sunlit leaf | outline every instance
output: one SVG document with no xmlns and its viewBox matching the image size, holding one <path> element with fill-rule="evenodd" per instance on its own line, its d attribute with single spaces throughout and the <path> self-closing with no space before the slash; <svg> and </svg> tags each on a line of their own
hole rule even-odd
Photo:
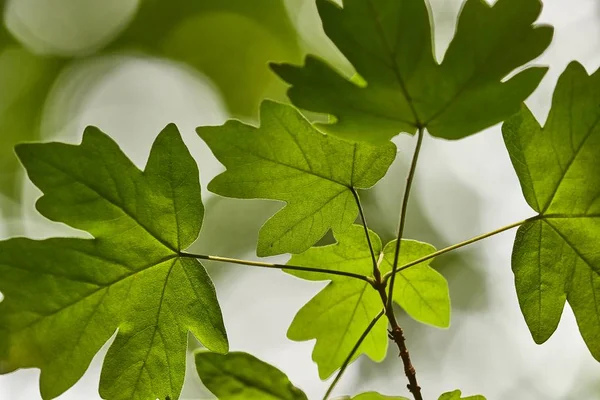
<svg viewBox="0 0 600 400">
<path fill-rule="evenodd" d="M 54 238 L 40 241 L 18 238 L 0 242 L 0 289 L 6 298 L 0 305 L 0 337 L 5 330 L 6 349 L 0 348 L 1 373 L 21 368 L 41 368 L 41 393 L 44 398 L 54 398 L 69 388 L 82 376 L 96 352 L 118 330 L 118 334 L 106 357 L 100 383 L 100 393 L 104 398 L 123 399 L 177 398 L 183 385 L 188 331 L 214 352 L 227 352 L 228 344 L 220 310 L 213 285 L 202 265 L 196 260 L 179 257 L 179 252 L 191 244 L 198 236 L 204 211 L 200 196 L 197 167 L 174 125 L 170 125 L 156 139 L 144 172 L 137 169 L 110 138 L 95 128 L 87 128 L 80 146 L 56 143 L 20 145 L 17 150 L 30 178 L 45 194 L 37 201 L 37 208 L 42 215 L 89 233 L 94 239 Z"/>
<path fill-rule="evenodd" d="M 197 128 L 198 133 L 209 146 L 217 158 L 227 167 L 227 171 L 216 177 L 208 186 L 209 191 L 228 197 L 243 198 L 263 198 L 283 201 L 288 204 L 267 222 L 260 231 L 257 254 L 263 256 L 285 253 L 299 253 L 306 250 L 324 236 L 330 228 L 339 233 L 346 229 L 355 221 L 358 211 L 351 189 L 371 187 L 384 175 L 395 157 L 395 146 L 391 143 L 378 147 L 350 142 L 323 134 L 310 125 L 293 107 L 265 100 L 261 108 L 261 122 L 258 128 L 233 120 L 222 126 Z"/>
<path fill-rule="evenodd" d="M 330 283 L 297 313 L 288 331 L 288 338 L 297 341 L 316 340 L 312 358 L 318 364 L 320 378 L 325 379 L 341 366 L 369 324 L 384 307 L 378 292 L 367 282 L 346 277 L 330 276 L 312 272 L 286 271 L 303 279 L 318 281 L 331 279 Z M 395 283 L 394 300 L 410 315 L 417 320 L 443 327 L 449 326 L 450 302 L 446 280 L 425 262 L 399 273 Z M 373 270 L 372 258 L 362 227 L 354 225 L 342 234 L 336 234 L 338 243 L 322 247 L 314 247 L 302 254 L 294 255 L 289 262 L 290 264 L 351 272 L 371 277 Z M 385 318 L 380 318 L 355 354 L 354 360 L 361 354 L 365 354 L 375 361 L 381 361 L 385 356 L 388 342 Z M 428 244 L 404 239 L 399 263 L 404 264 L 433 252 L 434 248 Z M 394 241 L 383 247 L 378 236 L 371 232 L 371 239 L 382 273 L 392 269 L 389 260 L 393 260 Z"/>
<path fill-rule="evenodd" d="M 442 394 L 438 400 L 486 400 L 484 396 L 478 395 L 463 397 L 462 398 L 462 394 L 460 390 L 454 390 L 456 391 L 449 392 Z"/>
</svg>

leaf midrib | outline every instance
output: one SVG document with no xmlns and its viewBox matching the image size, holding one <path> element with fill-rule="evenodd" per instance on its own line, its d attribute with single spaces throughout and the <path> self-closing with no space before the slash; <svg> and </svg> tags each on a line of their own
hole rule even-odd
<svg viewBox="0 0 600 400">
<path fill-rule="evenodd" d="M 105 285 L 98 285 L 98 288 L 73 302 L 62 307 L 49 314 L 44 314 L 39 318 L 16 331 L 9 331 L 12 333 L 18 333 L 30 328 L 45 320 L 63 312 L 95 295 L 100 291 L 108 289 L 114 285 L 123 282 L 128 279 L 133 277 L 139 273 L 146 271 L 163 264 L 168 261 L 180 257 L 177 255 L 170 255 L 148 266 L 121 277 Z"/>
<path fill-rule="evenodd" d="M 227 135 L 223 135 L 219 138 L 226 141 L 231 146 L 235 148 L 239 151 L 255 157 L 273 164 L 283 166 L 306 174 L 315 176 L 322 179 L 343 187 L 346 189 L 351 189 L 353 182 L 350 182 L 350 185 L 340 182 L 315 172 L 309 171 L 300 167 L 292 165 L 276 160 L 270 158 L 259 153 L 256 153 L 253 149 L 246 147 L 239 146 L 237 143 L 230 141 Z M 242 169 L 247 165 L 243 164 L 241 165 L 235 165 L 235 169 Z M 318 133 L 327 138 L 331 138 L 324 134 Z M 352 165 L 353 169 L 356 166 Z M 228 164 L 224 162 L 225 166 Z"/>
</svg>

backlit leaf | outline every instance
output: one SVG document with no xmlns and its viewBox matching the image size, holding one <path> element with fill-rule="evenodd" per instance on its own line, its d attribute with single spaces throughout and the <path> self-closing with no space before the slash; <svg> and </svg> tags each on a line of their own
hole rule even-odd
<svg viewBox="0 0 600 400">
<path fill-rule="evenodd" d="M 119 329 L 106 357 L 99 387 L 102 397 L 116 400 L 125 399 L 177 398 L 183 385 L 188 331 L 214 352 L 227 352 L 228 342 L 213 284 L 199 261 L 177 256 L 198 237 L 204 210 L 201 200 L 197 167 L 174 125 L 169 125 L 156 139 L 144 172 L 139 171 L 110 138 L 95 128 L 87 128 L 80 146 L 55 143 L 19 145 L 17 152 L 30 178 L 45 194 L 36 202 L 39 213 L 54 221 L 61 222 L 91 234 L 94 239 L 54 238 L 40 241 L 18 238 L 0 242 L 0 289 L 6 298 L 0 305 L 0 336 L 5 330 L 7 343 L 5 350 L 0 347 L 0 372 L 5 373 L 20 368 L 41 368 L 40 386 L 43 398 L 54 398 L 69 388 L 82 376 L 96 352 Z"/>
<path fill-rule="evenodd" d="M 257 252 L 259 256 L 265 256 L 286 253 L 299 253 L 306 250 L 324 236 L 327 231 L 342 232 L 355 221 L 358 211 L 351 188 L 369 188 L 385 175 L 396 154 L 395 146 L 390 143 L 378 147 L 350 142 L 323 134 L 317 130 L 292 107 L 265 100 L 261 108 L 261 122 L 258 128 L 233 120 L 222 126 L 197 128 L 198 133 L 209 146 L 219 161 L 227 167 L 227 171 L 216 177 L 208 186 L 209 190 L 223 196 L 248 199 L 261 198 L 284 201 L 288 204 L 265 223 L 260 232 Z"/>
<path fill-rule="evenodd" d="M 462 397 L 462 394 L 460 390 L 454 390 L 456 391 L 449 392 L 442 394 L 438 400 L 486 400 L 484 396 L 479 395 L 464 397 Z"/>
<path fill-rule="evenodd" d="M 340 367 L 369 324 L 383 308 L 383 303 L 377 291 L 366 281 L 335 276 L 331 277 L 312 272 L 285 271 L 303 279 L 318 281 L 331 279 L 330 283 L 297 313 L 288 331 L 288 338 L 297 341 L 316 340 L 312 358 L 318 364 L 320 378 L 325 379 Z M 446 280 L 424 262 L 399 273 L 395 283 L 394 300 L 410 315 L 417 320 L 442 327 L 448 326 L 450 313 L 449 293 Z M 362 226 L 354 225 L 343 234 L 336 234 L 338 243 L 322 247 L 313 247 L 304 253 L 292 256 L 290 264 L 351 272 L 371 277 L 373 270 L 372 260 Z M 388 343 L 385 318 L 381 318 L 375 325 L 356 353 L 354 359 L 364 353 L 376 361 L 381 361 L 385 356 Z M 433 252 L 434 248 L 427 244 L 405 239 L 399 263 L 404 264 Z M 388 260 L 393 260 L 394 241 L 383 247 L 378 236 L 371 232 L 371 239 L 383 273 L 392 270 Z"/>
</svg>

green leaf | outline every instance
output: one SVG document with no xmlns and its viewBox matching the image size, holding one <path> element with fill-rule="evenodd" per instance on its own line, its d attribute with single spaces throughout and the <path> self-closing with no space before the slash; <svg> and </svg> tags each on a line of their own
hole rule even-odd
<svg viewBox="0 0 600 400">
<path fill-rule="evenodd" d="M 285 271 L 303 279 L 317 281 L 331 279 L 330 283 L 297 313 L 288 331 L 288 338 L 297 341 L 317 340 L 312 357 L 318 366 L 321 379 L 325 379 L 340 367 L 369 324 L 384 307 L 378 292 L 368 283 L 360 280 L 334 276 L 329 277 L 319 273 L 295 271 Z M 394 300 L 416 320 L 440 326 L 448 326 L 450 309 L 447 283 L 441 275 L 423 263 L 399 273 L 396 281 Z M 304 253 L 292 256 L 289 263 L 294 265 L 318 267 L 330 270 L 341 270 L 371 277 L 373 269 L 372 260 L 362 226 L 354 225 L 345 232 L 336 234 L 338 243 L 322 247 L 313 247 Z M 378 321 L 357 351 L 353 360 L 361 354 L 365 354 L 375 361 L 381 361 L 385 357 L 387 346 L 386 322 L 383 318 Z M 404 239 L 400 263 L 404 264 L 434 251 L 433 247 L 427 244 Z M 379 257 L 382 273 L 392 269 L 388 261 L 393 260 L 394 242 L 389 243 L 382 251 L 381 239 L 371 231 L 371 239 L 375 253 Z"/>
<path fill-rule="evenodd" d="M 19 145 L 17 151 L 33 183 L 45 193 L 37 202 L 38 212 L 50 219 L 90 233 L 95 239 L 55 238 L 40 241 L 18 238 L 0 242 L 0 289 L 6 298 L 0 305 L 0 331 L 6 330 L 8 338 L 7 350 L 0 353 L 3 374 L 19 368 L 41 368 L 40 386 L 43 398 L 54 398 L 69 388 L 82 376 L 96 352 L 119 329 L 106 357 L 100 383 L 100 393 L 104 398 L 123 399 L 178 398 L 183 383 L 188 331 L 214 352 L 227 352 L 228 343 L 214 287 L 202 265 L 196 260 L 178 257 L 179 251 L 190 245 L 198 236 L 204 211 L 201 200 L 197 166 L 174 125 L 169 125 L 156 139 L 144 172 L 137 169 L 110 138 L 95 128 L 86 128 L 81 146 L 56 143 Z"/>
<path fill-rule="evenodd" d="M 441 328 L 447 328 L 450 324 L 450 301 L 448 285 L 446 279 L 429 265 L 432 259 L 397 273 L 393 294 L 393 300 L 399 305 L 415 320 Z M 399 267 L 433 253 L 437 250 L 432 245 L 417 241 L 403 239 L 398 263 Z M 379 266 L 382 274 L 392 272 L 396 243 L 396 239 L 386 245 L 383 251 L 384 256 Z"/>
<path fill-rule="evenodd" d="M 357 395 L 351 399 L 353 400 L 410 400 L 404 397 L 392 396 L 387 396 L 374 392 L 368 392 Z"/>
<path fill-rule="evenodd" d="M 404 397 L 389 396 L 382 395 L 376 392 L 367 392 L 354 396 L 356 397 L 344 396 L 335 399 L 337 400 L 410 400 Z"/>
<path fill-rule="evenodd" d="M 456 391 L 449 392 L 442 394 L 438 400 L 486 400 L 484 396 L 480 395 L 471 396 L 467 397 L 462 397 L 462 394 L 460 390 L 454 390 Z"/>
<path fill-rule="evenodd" d="M 532 26 L 541 11 L 540 0 L 500 0 L 492 7 L 482 0 L 467 0 L 460 15 L 456 34 L 440 64 L 433 58 L 431 16 L 424 0 L 344 0 L 344 9 L 328 0 L 316 0 L 326 33 L 353 65 L 365 84 L 352 82 L 341 76 L 320 59 L 309 56 L 302 68 L 286 64 L 272 66 L 275 72 L 292 86 L 288 93 L 295 105 L 303 109 L 333 115 L 337 122 L 322 127 L 341 136 L 370 141 L 385 141 L 401 132 L 413 133 L 422 125 L 434 136 L 449 139 L 459 139 L 482 130 L 503 120 L 518 111 L 520 104 L 537 86 L 545 73 L 546 68 L 529 68 L 504 82 L 508 74 L 541 54 L 551 42 L 552 28 Z"/>
<path fill-rule="evenodd" d="M 307 400 L 306 395 L 291 383 L 285 374 L 273 366 L 264 362 L 249 354 L 241 352 L 233 352 L 223 355 L 202 351 L 197 353 L 195 357 L 197 370 L 200 377 L 205 386 L 216 396 L 221 400 Z"/>
<path fill-rule="evenodd" d="M 593 356 L 600 361 L 600 253 L 597 248 L 600 237 L 600 161 L 598 150 L 600 146 L 600 72 L 589 76 L 581 65 L 575 62 L 570 64 L 559 80 L 555 92 L 551 111 L 543 129 L 526 107 L 503 125 L 504 139 L 528 203 L 540 215 L 519 227 L 513 252 L 512 263 L 520 306 L 536 343 L 544 343 L 557 328 L 565 302 L 568 301 L 575 314 L 582 335 Z"/>
<path fill-rule="evenodd" d="M 219 127 L 201 127 L 196 130 L 221 163 L 226 166 L 227 171 L 216 177 L 208 186 L 209 190 L 223 196 L 248 199 L 263 198 L 283 201 L 288 204 L 264 224 L 260 232 L 257 250 L 259 256 L 303 252 L 324 236 L 327 231 L 342 232 L 355 221 L 358 211 L 351 188 L 369 188 L 385 175 L 396 154 L 395 146 L 390 143 L 378 147 L 350 142 L 323 134 L 317 130 L 292 107 L 265 100 L 261 107 L 261 125 L 257 128 L 232 120 Z"/>
</svg>

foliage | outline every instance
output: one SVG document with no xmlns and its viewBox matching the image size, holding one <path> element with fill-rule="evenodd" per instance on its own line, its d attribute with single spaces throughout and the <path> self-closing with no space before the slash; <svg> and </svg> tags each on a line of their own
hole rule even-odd
<svg viewBox="0 0 600 400">
<path fill-rule="evenodd" d="M 544 343 L 557 328 L 565 302 L 568 301 L 574 312 L 583 338 L 594 357 L 600 361 L 600 254 L 597 249 L 600 236 L 600 130 L 597 125 L 600 119 L 600 73 L 589 75 L 579 63 L 571 63 L 562 75 L 557 85 L 550 114 L 543 129 L 526 107 L 504 124 L 503 129 L 505 141 L 528 203 L 539 215 L 519 228 L 513 254 L 513 266 L 520 305 L 534 339 L 538 343 Z"/>
<path fill-rule="evenodd" d="M 441 64 L 433 56 L 430 15 L 424 0 L 346 0 L 342 8 L 326 0 L 316 0 L 325 31 L 357 71 L 349 80 L 336 73 L 323 61 L 309 55 L 303 67 L 273 63 L 274 71 L 292 86 L 288 96 L 297 107 L 332 117 L 329 124 L 312 124 L 294 106 L 263 100 L 258 127 L 232 119 L 223 125 L 198 127 L 197 132 L 226 170 L 210 182 L 207 189 L 219 195 L 243 199 L 267 199 L 285 203 L 261 228 L 257 248 L 258 257 L 292 253 L 287 265 L 185 252 L 199 235 L 204 214 L 198 168 L 174 124 L 168 125 L 156 138 L 144 170 L 140 171 L 108 136 L 92 126 L 85 130 L 81 144 L 43 143 L 19 144 L 15 150 L 31 181 L 43 192 L 36 209 L 47 219 L 78 229 L 87 238 L 11 239 L 0 241 L 0 374 L 23 368 L 40 368 L 40 395 L 50 400 L 77 383 L 102 345 L 115 336 L 104 362 L 99 389 L 103 399 L 178 399 L 183 385 L 189 333 L 208 349 L 195 353 L 196 370 L 207 388 L 221 399 L 308 399 L 281 371 L 249 354 L 229 351 L 229 344 L 214 285 L 199 259 L 278 269 L 307 281 L 330 281 L 298 311 L 287 334 L 294 341 L 315 340 L 313 355 L 322 380 L 338 371 L 323 399 L 328 399 L 349 365 L 363 353 L 378 362 L 385 357 L 389 339 L 397 346 L 412 398 L 424 399 L 393 302 L 417 322 L 445 329 L 450 326 L 450 297 L 446 279 L 429 264 L 437 257 L 518 226 L 512 261 L 518 300 L 535 342 L 543 343 L 553 334 L 568 300 L 590 352 L 600 361 L 600 257 L 596 246 L 600 238 L 600 73 L 589 74 L 574 61 L 557 83 L 551 112 L 543 128 L 523 102 L 539 83 L 546 69 L 524 65 L 540 55 L 551 41 L 552 28 L 534 25 L 542 4 L 537 0 L 498 0 L 493 7 L 481 0 L 467 0 L 459 17 L 456 34 Z M 98 55 L 132 49 L 182 62 L 206 73 L 221 88 L 234 115 L 250 117 L 269 91 L 266 60 L 295 62 L 298 46 L 280 1 L 270 12 L 247 2 L 177 2 L 143 1 L 133 22 Z M 404 223 L 425 131 L 438 138 L 461 139 L 503 121 L 504 140 L 527 201 L 537 215 L 442 249 L 404 237 Z M 8 132 L 4 144 L 37 137 L 44 104 L 54 80 L 73 60 L 31 54 L 4 30 L 0 31 L 2 107 L 0 129 Z M 418 134 L 404 192 L 397 237 L 386 245 L 367 225 L 359 192 L 375 185 L 386 173 L 398 150 L 388 139 L 400 133 Z M 216 53 L 193 54 L 189 49 L 207 42 L 206 31 L 227 32 L 218 37 L 236 48 L 228 62 L 218 56 L 222 43 L 213 43 Z M 3 149 L 1 190 L 15 196 L 15 160 Z M 357 400 L 407 400 L 370 391 L 347 398 Z M 485 400 L 482 395 L 465 397 L 457 390 L 440 395 L 439 400 Z M 258 79 L 249 79 L 235 67 L 251 54 L 257 56 L 244 71 Z M 270 42 L 258 54 L 247 43 Z M 330 231 L 336 243 L 316 245 Z"/>
<path fill-rule="evenodd" d="M 45 194 L 37 203 L 38 210 L 46 217 L 89 232 L 95 239 L 51 239 L 40 241 L 16 238 L 0 243 L 0 288 L 7 298 L 0 306 L 0 326 L 8 332 L 9 351 L 3 360 L 2 373 L 25 367 L 41 368 L 41 391 L 44 398 L 55 398 L 76 382 L 87 368 L 93 356 L 118 328 L 119 332 L 107 355 L 101 379 L 100 392 L 103 397 L 115 399 L 170 397 L 177 398 L 183 384 L 188 330 L 192 332 L 206 347 L 217 352 L 228 352 L 228 342 L 214 287 L 204 268 L 197 260 L 179 257 L 179 252 L 196 240 L 204 212 L 201 201 L 197 167 L 174 126 L 170 125 L 157 137 L 144 173 L 137 169 L 110 138 L 95 128 L 87 128 L 81 145 L 75 146 L 55 143 L 19 145 L 17 151 L 31 179 Z"/>
<path fill-rule="evenodd" d="M 360 78 L 352 82 L 340 76 L 321 60 L 309 56 L 304 66 L 274 65 L 274 70 L 292 86 L 289 95 L 294 104 L 304 109 L 333 115 L 337 123 L 319 126 L 339 135 L 360 140 L 384 141 L 402 132 L 413 133 L 426 126 L 432 136 L 450 139 L 459 139 L 498 123 L 518 110 L 520 104 L 537 87 L 545 72 L 545 68 L 528 68 L 505 82 L 500 81 L 514 69 L 535 58 L 550 44 L 553 29 L 546 27 L 531 27 L 542 9 L 539 0 L 500 0 L 492 7 L 479 0 L 468 0 L 463 7 L 457 26 L 457 32 L 441 64 L 436 63 L 433 54 L 429 11 L 423 1 L 405 0 L 345 0 L 343 9 L 328 0 L 316 0 L 326 33 L 354 66 Z"/>
<path fill-rule="evenodd" d="M 376 147 L 366 144 L 349 142 L 332 136 L 324 136 L 291 107 L 267 101 L 261 106 L 261 127 L 255 128 L 233 120 L 220 127 L 198 127 L 198 133 L 228 170 L 213 180 L 208 187 L 210 191 L 224 196 L 240 198 L 263 198 L 286 201 L 286 207 L 269 220 L 261 230 L 257 250 L 259 257 L 285 253 L 299 253 L 308 249 L 330 229 L 342 232 L 355 221 L 358 210 L 353 198 L 352 188 L 370 188 L 384 175 L 395 157 L 395 146 L 390 143 Z"/>
<path fill-rule="evenodd" d="M 142 0 L 131 24 L 101 49 L 85 49 L 84 54 L 70 55 L 39 55 L 15 40 L 3 25 L 0 29 L 0 72 L 0 128 L 3 132 L 0 138 L 0 193 L 18 199 L 19 186 L 17 179 L 18 162 L 12 154 L 12 149 L 16 143 L 40 138 L 46 105 L 61 76 L 67 75 L 72 66 L 82 62 L 82 58 L 93 61 L 109 55 L 131 53 L 161 58 L 180 63 L 210 78 L 217 86 L 230 112 L 241 117 L 254 117 L 261 99 L 266 96 L 283 98 L 284 87 L 268 72 L 267 62 L 279 59 L 284 60 L 297 59 L 299 54 L 296 35 L 287 15 L 282 0 L 256 0 L 251 4 L 242 0 L 224 2 L 217 0 L 190 1 Z M 68 123 L 81 106 L 81 94 L 77 94 L 68 105 L 59 111 L 61 119 Z M 89 91 L 102 80 L 103 74 L 88 74 L 84 81 L 85 90 Z M 0 0 L 0 10 L 4 12 L 4 1 Z M 241 62 L 246 66 L 242 71 L 237 67 Z"/>
<path fill-rule="evenodd" d="M 299 311 L 289 328 L 288 338 L 298 341 L 317 339 L 312 359 L 318 364 L 320 377 L 325 379 L 342 366 L 346 357 L 371 321 L 375 318 L 382 308 L 380 296 L 368 282 L 346 279 L 342 277 L 333 277 L 330 284 Z M 394 300 L 410 315 L 418 321 L 440 327 L 449 327 L 450 301 L 446 279 L 428 265 L 428 261 L 420 265 L 399 273 L 400 278 L 395 281 Z M 361 227 L 354 225 L 343 234 L 337 234 L 337 244 L 321 247 L 315 247 L 292 257 L 289 264 L 325 267 L 329 270 L 350 271 L 370 277 L 373 268 L 370 250 Z M 376 361 L 384 360 L 387 348 L 386 322 L 380 319 L 355 353 L 354 359 L 363 353 Z M 383 247 L 380 239 L 375 233 L 370 232 L 374 251 L 378 258 L 378 266 L 383 274 L 392 270 L 395 240 Z M 405 264 L 435 252 L 432 246 L 421 242 L 404 240 L 401 264 Z M 293 275 L 309 280 L 321 280 L 328 278 L 316 272 L 288 271 Z"/>
</svg>

